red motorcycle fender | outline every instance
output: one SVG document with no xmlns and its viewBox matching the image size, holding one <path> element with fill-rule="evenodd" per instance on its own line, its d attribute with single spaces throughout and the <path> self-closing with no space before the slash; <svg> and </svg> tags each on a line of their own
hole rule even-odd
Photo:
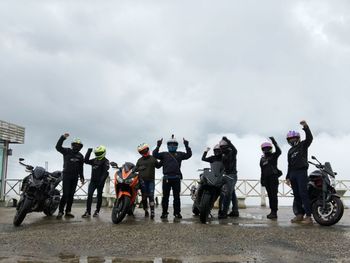
<svg viewBox="0 0 350 263">
<path fill-rule="evenodd" d="M 120 191 L 118 194 L 118 200 L 121 196 L 125 195 L 130 197 L 131 199 L 131 194 L 129 192 L 125 191 Z"/>
</svg>

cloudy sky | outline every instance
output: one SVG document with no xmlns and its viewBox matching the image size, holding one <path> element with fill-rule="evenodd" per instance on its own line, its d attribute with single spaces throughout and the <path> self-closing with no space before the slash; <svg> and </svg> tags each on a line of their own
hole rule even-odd
<svg viewBox="0 0 350 263">
<path fill-rule="evenodd" d="M 13 146 L 14 152 L 9 164 L 9 178 L 20 178 L 24 175 L 16 160 L 20 155 L 33 164 L 42 165 L 48 160 L 50 170 L 61 169 L 63 160 L 53 147 L 61 133 L 71 133 L 67 146 L 73 137 L 80 137 L 84 143 L 83 154 L 87 148 L 103 144 L 108 147 L 108 158 L 117 162 L 134 161 L 138 158 L 136 146 L 145 141 L 154 147 L 157 139 L 170 137 L 173 132 L 180 141 L 184 137 L 190 141 L 195 156 L 183 164 L 184 178 L 197 177 L 196 169 L 205 165 L 199 160 L 204 148 L 213 145 L 224 135 L 228 136 L 238 148 L 238 169 L 240 178 L 259 178 L 260 145 L 269 136 L 274 135 L 284 149 L 279 165 L 285 170 L 287 148 L 284 136 L 289 129 L 300 129 L 299 121 L 306 118 L 316 138 L 309 152 L 332 162 L 341 179 L 347 179 L 350 172 L 348 165 L 350 138 L 349 104 L 350 64 L 350 1 L 341 1 L 167 1 L 0 1 L 0 119 L 26 127 L 26 145 Z"/>
</svg>

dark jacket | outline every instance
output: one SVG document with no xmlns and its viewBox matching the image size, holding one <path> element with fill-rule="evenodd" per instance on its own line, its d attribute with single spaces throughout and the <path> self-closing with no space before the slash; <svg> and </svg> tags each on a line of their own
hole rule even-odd
<svg viewBox="0 0 350 263">
<path fill-rule="evenodd" d="M 64 161 L 63 168 L 63 174 L 66 174 L 70 176 L 80 177 L 80 179 L 84 179 L 84 171 L 83 169 L 84 159 L 83 155 L 79 152 L 75 152 L 70 148 L 65 148 L 62 146 L 64 141 L 66 138 L 63 136 L 61 136 L 58 141 L 56 145 L 56 150 L 62 154 L 63 156 Z"/>
<path fill-rule="evenodd" d="M 287 179 L 289 179 L 289 172 L 293 171 L 302 170 L 307 170 L 309 166 L 308 161 L 308 149 L 311 144 L 313 140 L 313 137 L 311 132 L 308 126 L 307 126 L 302 129 L 304 130 L 306 135 L 306 139 L 295 146 L 291 147 L 289 151 L 288 152 L 288 172 L 286 178 Z"/>
<path fill-rule="evenodd" d="M 222 157 L 220 156 L 212 155 L 214 156 L 207 157 L 207 152 L 205 151 L 202 156 L 202 161 L 209 162 L 211 167 L 211 171 L 215 173 L 213 174 L 216 174 L 216 176 L 223 175 L 224 171 L 224 165 L 223 167 Z"/>
<path fill-rule="evenodd" d="M 84 162 L 92 166 L 91 175 L 91 181 L 105 184 L 104 183 L 107 178 L 109 174 L 108 169 L 109 171 L 109 160 L 106 158 L 101 159 L 103 160 L 99 160 L 96 158 L 90 159 L 91 153 L 92 153 L 92 149 L 88 149 L 88 150 L 85 156 Z"/>
<path fill-rule="evenodd" d="M 261 173 L 261 180 L 262 184 L 265 180 L 269 178 L 274 179 L 276 179 L 281 175 L 277 173 L 279 172 L 277 165 L 278 165 L 278 159 L 282 152 L 276 141 L 273 138 L 272 142 L 275 147 L 276 151 L 275 152 L 268 155 L 264 155 L 262 156 L 260 161 Z"/>
<path fill-rule="evenodd" d="M 223 153 L 222 156 L 223 165 L 224 165 L 225 174 L 237 174 L 237 152 L 238 152 L 234 145 L 232 144 L 230 140 L 226 139 L 226 141 L 229 145 L 231 149 L 227 153 Z"/>
<path fill-rule="evenodd" d="M 163 165 L 163 173 L 165 178 L 168 179 L 174 179 L 178 178 L 182 179 L 181 166 L 182 161 L 188 159 L 192 156 L 192 152 L 190 147 L 186 147 L 186 153 L 182 152 L 177 152 L 173 153 L 167 152 L 163 152 L 159 153 L 159 147 L 156 147 L 154 151 L 153 152 L 153 156 L 161 161 Z"/>
<path fill-rule="evenodd" d="M 156 159 L 156 158 L 151 155 L 148 156 L 139 158 L 136 164 L 136 167 L 141 167 L 142 165 L 145 169 L 139 172 L 139 174 L 142 180 L 147 181 L 154 181 L 155 179 L 155 168 L 160 169 L 158 168 L 162 167 L 162 163 Z"/>
</svg>

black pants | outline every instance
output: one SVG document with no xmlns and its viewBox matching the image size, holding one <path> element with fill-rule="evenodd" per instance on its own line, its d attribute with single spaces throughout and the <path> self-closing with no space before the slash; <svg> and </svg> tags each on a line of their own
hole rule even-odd
<svg viewBox="0 0 350 263">
<path fill-rule="evenodd" d="M 277 177 L 274 175 L 270 176 L 265 179 L 265 187 L 268 195 L 269 201 L 269 205 L 272 213 L 273 212 L 277 212 L 278 210 L 278 190 L 279 184 L 278 177 Z"/>
<path fill-rule="evenodd" d="M 60 203 L 59 208 L 59 212 L 63 213 L 64 211 L 65 205 L 66 207 L 66 213 L 67 213 L 71 212 L 71 208 L 73 203 L 74 196 L 78 181 L 78 176 L 67 174 L 63 174 L 63 194 Z"/>
<path fill-rule="evenodd" d="M 174 215 L 179 214 L 181 211 L 180 195 L 181 187 L 181 181 L 178 177 L 178 179 L 163 179 L 162 189 L 163 191 L 162 206 L 163 214 L 167 214 L 168 212 L 169 199 L 171 188 L 173 192 L 174 203 L 173 201 Z"/>
<path fill-rule="evenodd" d="M 97 181 L 91 181 L 88 188 L 87 208 L 86 211 L 91 214 L 91 209 L 93 197 L 93 195 L 96 189 L 97 189 L 97 200 L 96 211 L 99 212 L 102 204 L 102 197 L 104 185 L 104 180 L 103 182 Z"/>
<path fill-rule="evenodd" d="M 298 170 L 296 171 L 290 171 L 290 177 L 291 185 L 293 190 L 294 198 L 294 203 L 293 205 L 298 215 L 299 214 L 306 214 L 306 216 L 311 216 L 311 206 L 308 194 L 307 186 L 308 182 L 308 179 L 307 170 Z"/>
</svg>

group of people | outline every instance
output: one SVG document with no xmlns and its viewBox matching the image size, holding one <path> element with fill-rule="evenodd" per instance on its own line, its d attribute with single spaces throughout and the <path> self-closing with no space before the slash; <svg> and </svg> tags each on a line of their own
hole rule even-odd
<svg viewBox="0 0 350 263">
<path fill-rule="evenodd" d="M 172 190 L 173 194 L 173 210 L 175 218 L 182 219 L 180 195 L 182 175 L 181 168 L 182 161 L 189 159 L 192 155 L 192 151 L 187 140 L 183 138 L 183 143 L 185 147 L 185 152 L 178 151 L 178 142 L 173 135 L 167 142 L 167 151 L 159 152 L 164 139 L 158 140 L 156 147 L 151 154 L 149 144 L 140 144 L 137 149 L 141 156 L 135 166 L 143 166 L 139 173 L 141 181 L 142 204 L 146 217 L 155 218 L 155 204 L 154 200 L 155 182 L 155 169 L 163 168 L 162 189 L 163 193 L 161 218 L 165 220 L 168 216 L 169 197 Z M 99 216 L 102 200 L 102 195 L 105 182 L 109 174 L 109 162 L 106 156 L 106 147 L 100 146 L 94 149 L 89 148 L 85 156 L 80 153 L 83 146 L 82 142 L 78 139 L 73 140 L 70 148 L 64 148 L 63 143 L 70 135 L 66 133 L 58 139 L 56 148 L 64 157 L 63 178 L 63 194 L 59 207 L 57 218 L 62 218 L 65 212 L 65 217 L 75 217 L 71 212 L 74 195 L 79 178 L 84 185 L 84 172 L 83 167 L 84 163 L 92 166 L 91 178 L 88 190 L 88 196 L 86 210 L 82 217 L 87 218 L 91 216 L 91 210 L 93 193 L 97 190 L 97 204 L 93 217 Z M 306 121 L 300 121 L 306 136 L 305 140 L 301 141 L 300 133 L 293 131 L 289 131 L 286 138 L 291 147 L 288 152 L 288 169 L 286 177 L 287 182 L 293 190 L 296 215 L 290 222 L 295 223 L 312 224 L 310 201 L 307 192 L 308 149 L 312 142 L 313 136 Z M 239 217 L 238 205 L 235 187 L 237 180 L 237 149 L 225 135 L 214 148 L 214 155 L 207 157 L 210 147 L 203 152 L 202 160 L 210 163 L 212 167 L 216 165 L 220 165 L 220 172 L 223 177 L 223 184 L 219 210 L 219 219 L 224 219 L 230 216 Z M 267 219 L 277 219 L 278 203 L 278 193 L 279 177 L 283 174 L 278 168 L 278 159 L 281 154 L 281 150 L 274 138 L 270 137 L 271 142 L 265 142 L 260 146 L 263 153 L 260 161 L 261 173 L 261 183 L 267 190 L 271 212 L 267 215 Z M 95 157 L 91 159 L 91 152 L 94 151 Z M 232 210 L 229 214 L 229 208 L 232 201 Z"/>
</svg>

